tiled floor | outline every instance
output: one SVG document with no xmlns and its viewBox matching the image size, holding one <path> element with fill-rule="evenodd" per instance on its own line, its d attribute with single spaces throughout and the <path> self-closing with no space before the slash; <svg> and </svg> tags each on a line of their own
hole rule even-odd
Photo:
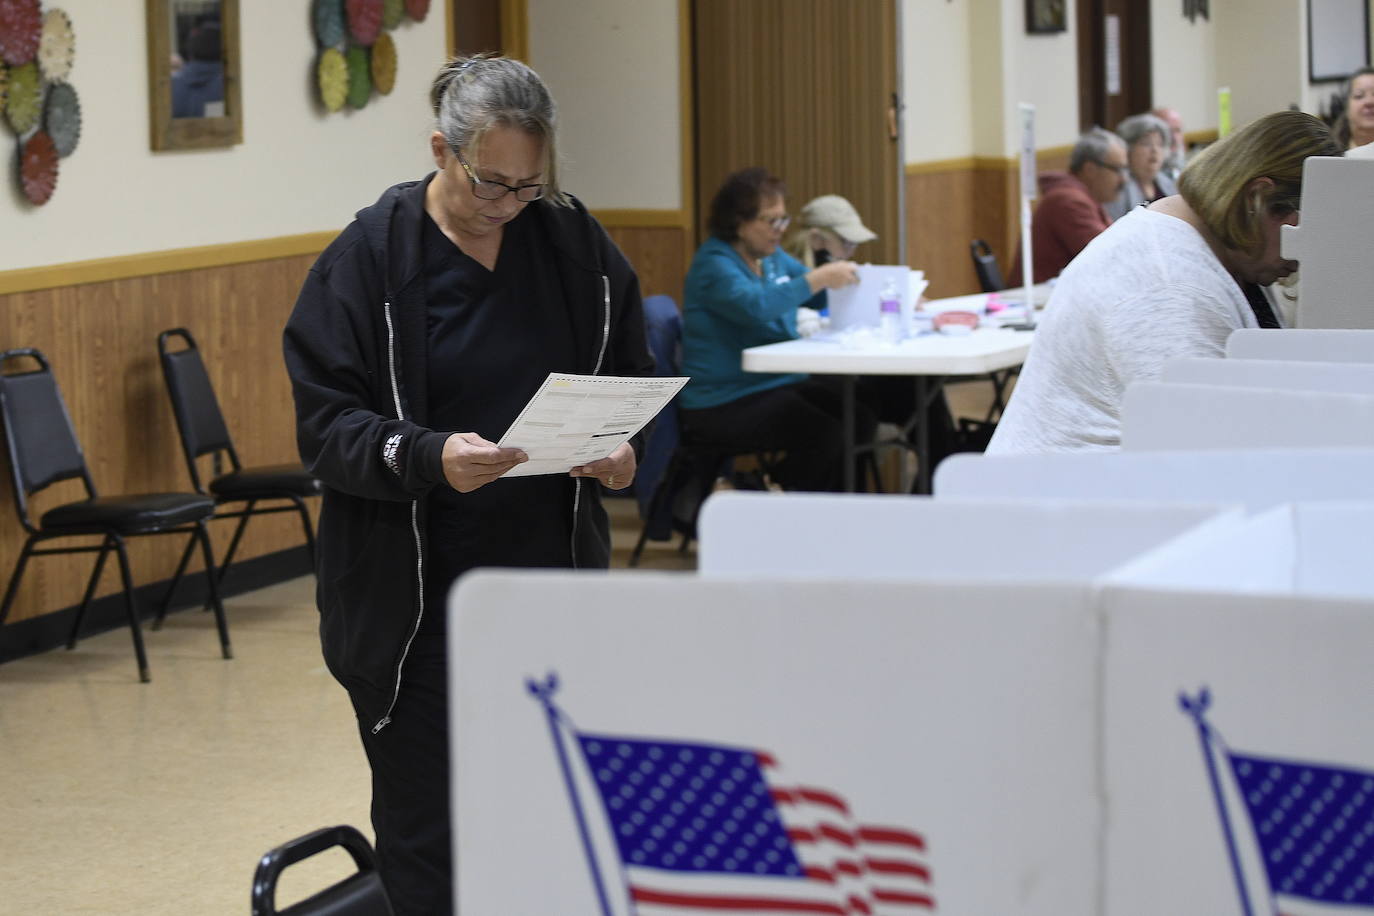
<svg viewBox="0 0 1374 916">
<path fill-rule="evenodd" d="M 127 628 L 85 638 L 74 652 L 58 650 L 0 665 L 0 916 L 75 914 L 247 914 L 255 862 L 268 848 L 320 827 L 346 822 L 370 833 L 368 773 L 346 696 L 324 668 L 319 652 L 313 578 L 307 576 L 227 601 L 235 659 L 221 660 L 211 615 L 193 611 L 172 614 L 162 632 L 145 632 L 153 681 L 138 684 Z M 277 902 L 285 906 L 352 872 L 351 862 L 336 850 L 285 871 Z M 622 566 L 638 532 L 633 500 L 610 500 L 616 565 Z M 651 543 L 642 565 L 649 568 L 691 569 L 695 553 L 677 554 L 677 543 Z"/>
</svg>

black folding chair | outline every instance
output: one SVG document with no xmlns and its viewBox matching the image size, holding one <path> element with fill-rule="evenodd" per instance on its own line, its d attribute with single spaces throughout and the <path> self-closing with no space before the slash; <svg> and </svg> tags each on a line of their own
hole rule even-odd
<svg viewBox="0 0 1374 916">
<path fill-rule="evenodd" d="M 216 507 L 214 519 L 235 518 L 239 520 L 217 575 L 222 583 L 235 555 L 250 517 L 283 512 L 299 513 L 313 569 L 315 556 L 314 534 L 305 499 L 320 494 L 320 483 L 297 463 L 243 468 L 234 447 L 199 350 L 191 334 L 184 327 L 163 331 L 157 339 L 160 359 L 193 487 L 197 492 L 212 497 Z M 154 627 L 159 626 L 190 557 L 189 548 L 182 558 Z M 207 486 L 202 480 L 197 460 L 211 454 L 213 474 Z M 171 350 L 173 339 L 180 338 L 186 346 L 182 349 Z M 243 503 L 244 507 L 226 512 L 225 504 Z M 223 474 L 223 458 L 227 456 L 231 470 Z M 272 505 L 258 506 L 261 501 L 271 501 Z"/>
<path fill-rule="evenodd" d="M 982 239 L 975 239 L 969 244 L 974 267 L 977 274 L 982 292 L 995 292 L 1006 288 L 995 255 L 986 241 Z"/>
<path fill-rule="evenodd" d="M 0 607 L 0 625 L 7 617 L 30 556 L 95 552 L 97 559 L 66 646 L 73 649 L 110 550 L 118 556 L 126 605 L 141 681 L 150 681 L 131 572 L 124 544 L 128 536 L 189 533 L 187 557 L 195 543 L 200 544 L 206 566 L 209 600 L 215 614 L 224 659 L 232 658 L 226 619 L 219 599 L 213 555 L 205 524 L 215 511 L 212 498 L 192 493 L 161 493 L 99 497 L 94 486 L 64 400 L 46 358 L 37 349 L 23 348 L 0 352 L 0 373 L 13 361 L 28 357 L 39 365 L 37 370 L 0 376 L 0 414 L 4 424 L 18 516 L 28 534 Z M 48 509 L 35 524 L 29 516 L 29 498 L 55 483 L 80 478 L 88 498 Z M 41 541 L 75 536 L 100 536 L 100 545 L 36 547 Z"/>
<path fill-rule="evenodd" d="M 259 862 L 253 882 L 251 898 L 253 916 L 393 916 L 393 910 L 379 874 L 375 853 L 368 841 L 354 828 L 346 825 L 322 829 L 293 840 L 266 853 Z M 285 868 L 333 847 L 341 847 L 351 856 L 358 870 L 355 874 L 283 910 L 276 909 L 275 897 L 278 880 Z"/>
</svg>

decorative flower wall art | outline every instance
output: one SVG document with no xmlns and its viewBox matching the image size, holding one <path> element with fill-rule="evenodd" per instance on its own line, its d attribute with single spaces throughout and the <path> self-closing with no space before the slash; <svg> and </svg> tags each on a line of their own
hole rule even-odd
<svg viewBox="0 0 1374 916">
<path fill-rule="evenodd" d="M 24 195 L 34 206 L 48 202 L 57 184 L 59 159 L 69 156 L 76 149 L 80 137 L 81 111 L 77 93 L 68 80 L 74 62 L 75 42 L 71 19 L 62 9 L 43 10 L 40 0 L 0 0 L 0 114 L 18 139 L 17 180 Z"/>
<path fill-rule="evenodd" d="M 311 19 L 317 44 L 316 83 L 320 101 L 328 112 L 336 112 L 346 105 L 356 109 L 364 107 L 375 92 L 386 96 L 394 88 L 398 63 L 396 45 L 389 33 L 408 19 L 423 21 L 429 10 L 429 0 L 312 0 Z"/>
</svg>

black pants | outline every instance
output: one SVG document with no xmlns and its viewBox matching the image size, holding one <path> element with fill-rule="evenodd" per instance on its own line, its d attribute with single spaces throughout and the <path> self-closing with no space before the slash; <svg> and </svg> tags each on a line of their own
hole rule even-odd
<svg viewBox="0 0 1374 916">
<path fill-rule="evenodd" d="M 422 632 L 407 659 L 400 694 L 391 722 L 374 736 L 371 730 L 374 721 L 359 717 L 360 734 L 372 771 L 372 816 L 381 875 L 397 916 L 430 916 L 453 913 L 447 690 L 444 641 L 425 640 Z"/>
<path fill-rule="evenodd" d="M 841 491 L 843 479 L 842 382 L 832 377 L 817 377 L 744 396 L 723 405 L 680 411 L 684 432 L 696 442 L 737 452 L 783 450 L 787 454 L 774 471 L 778 483 L 786 490 L 811 491 Z M 855 443 L 871 442 L 877 423 L 870 409 L 856 402 Z"/>
</svg>

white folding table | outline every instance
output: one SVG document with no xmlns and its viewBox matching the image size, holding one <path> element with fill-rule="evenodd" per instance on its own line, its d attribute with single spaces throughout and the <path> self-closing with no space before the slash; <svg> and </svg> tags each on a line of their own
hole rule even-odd
<svg viewBox="0 0 1374 916">
<path fill-rule="evenodd" d="M 837 337 L 817 337 L 780 342 L 743 350 L 742 366 L 746 371 L 776 373 L 804 373 L 842 376 L 844 384 L 843 399 L 845 448 L 844 487 L 849 492 L 855 488 L 854 460 L 856 449 L 853 428 L 855 408 L 855 381 L 859 375 L 913 375 L 916 387 L 918 479 L 918 492 L 930 492 L 929 432 L 923 413 L 946 376 L 979 375 L 1015 367 L 1025 360 L 1034 332 L 995 328 L 980 328 L 962 337 L 929 332 L 896 344 L 873 342 L 862 345 Z"/>
</svg>

